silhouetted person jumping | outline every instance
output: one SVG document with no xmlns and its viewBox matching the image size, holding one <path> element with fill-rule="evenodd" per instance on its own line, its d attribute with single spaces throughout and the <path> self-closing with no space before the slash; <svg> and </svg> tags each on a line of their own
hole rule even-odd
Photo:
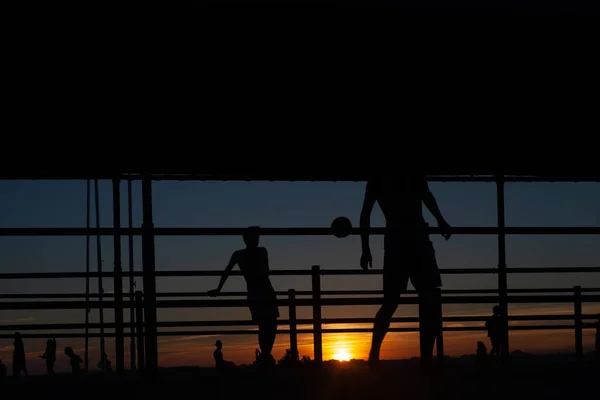
<svg viewBox="0 0 600 400">
<path fill-rule="evenodd" d="M 56 339 L 52 338 L 47 340 L 46 346 L 45 353 L 39 357 L 45 360 L 46 364 L 47 373 L 54 376 L 54 366 L 56 359 Z"/>
<path fill-rule="evenodd" d="M 275 340 L 279 313 L 275 291 L 271 284 L 269 277 L 269 266 L 267 250 L 263 247 L 258 247 L 259 241 L 259 227 L 254 226 L 246 229 L 242 237 L 247 247 L 234 252 L 225 270 L 217 288 L 208 292 L 212 296 L 217 296 L 228 278 L 230 272 L 234 266 L 238 265 L 245 279 L 247 287 L 247 297 L 252 318 L 258 325 L 259 331 L 258 338 L 260 350 L 259 364 L 274 364 L 275 360 L 271 354 Z"/>
<path fill-rule="evenodd" d="M 76 376 L 80 375 L 81 369 L 81 365 L 80 365 L 83 361 L 80 356 L 76 355 L 71 347 L 66 347 L 64 351 L 65 355 L 69 356 L 71 369 L 73 375 Z"/>
<path fill-rule="evenodd" d="M 493 306 L 493 315 L 488 318 L 486 322 L 485 327 L 488 333 L 492 347 L 490 353 L 490 357 L 497 356 L 501 356 L 502 338 L 502 321 L 500 307 L 498 306 Z"/>
<path fill-rule="evenodd" d="M 436 201 L 429 188 L 424 174 L 396 174 L 392 176 L 381 175 L 367 181 L 364 201 L 360 217 L 362 252 L 360 265 L 365 270 L 373 265 L 369 242 L 369 234 L 363 231 L 370 228 L 370 216 L 375 203 L 378 203 L 386 220 L 386 228 L 390 229 L 384 236 L 383 284 L 384 297 L 382 306 L 376 315 L 373 331 L 372 344 L 369 356 L 369 364 L 373 367 L 379 360 L 380 348 L 398 305 L 401 294 L 406 292 L 409 278 L 419 294 L 420 301 L 421 347 L 422 361 L 428 362 L 432 358 L 436 334 L 437 307 L 434 300 L 436 291 L 442 284 L 432 243 L 429 239 L 428 226 L 423 217 L 422 204 L 426 206 L 436 219 L 444 237 L 447 239 L 451 236 L 450 227 L 441 214 Z"/>
<path fill-rule="evenodd" d="M 28 372 L 26 366 L 26 359 L 24 345 L 23 341 L 19 332 L 14 333 L 14 337 L 13 366 L 13 376 L 19 377 L 22 370 L 24 375 L 28 377 Z"/>
</svg>

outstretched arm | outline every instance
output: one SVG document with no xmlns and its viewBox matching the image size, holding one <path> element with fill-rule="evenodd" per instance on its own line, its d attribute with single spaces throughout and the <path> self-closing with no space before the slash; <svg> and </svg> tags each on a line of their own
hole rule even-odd
<svg viewBox="0 0 600 400">
<path fill-rule="evenodd" d="M 212 290 L 209 292 L 211 295 L 215 295 L 220 292 L 220 291 L 229 277 L 229 274 L 233 268 L 237 263 L 237 252 L 234 252 L 222 275 L 218 286 L 217 289 Z"/>
<path fill-rule="evenodd" d="M 447 223 L 442 215 L 436 200 L 434 196 L 430 190 L 426 179 L 423 179 L 422 188 L 422 200 L 427 208 L 436 219 L 438 225 L 442 230 L 442 235 L 447 239 L 451 236 L 449 223 Z"/>
<path fill-rule="evenodd" d="M 369 181 L 366 186 L 365 195 L 361 212 L 360 217 L 361 241 L 363 254 L 361 258 L 361 267 L 366 270 L 368 264 L 372 269 L 372 260 L 370 251 L 369 234 L 367 231 L 370 227 L 371 212 L 376 201 L 376 197 L 374 192 L 373 183 Z"/>
</svg>

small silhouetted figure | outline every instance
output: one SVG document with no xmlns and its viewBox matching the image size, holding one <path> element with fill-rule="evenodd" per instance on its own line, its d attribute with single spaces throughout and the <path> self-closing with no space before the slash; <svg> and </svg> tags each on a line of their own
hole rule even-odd
<svg viewBox="0 0 600 400">
<path fill-rule="evenodd" d="M 247 247 L 234 252 L 225 270 L 217 288 L 208 292 L 212 296 L 217 296 L 227 279 L 234 266 L 238 265 L 245 279 L 247 287 L 247 297 L 252 318 L 257 324 L 259 329 L 258 338 L 260 350 L 260 364 L 274 364 L 275 360 L 271 354 L 275 340 L 279 313 L 275 291 L 269 279 L 269 266 L 267 250 L 263 247 L 258 247 L 259 241 L 259 227 L 255 226 L 246 229 L 242 237 Z"/>
<path fill-rule="evenodd" d="M 499 306 L 494 306 L 493 311 L 493 315 L 488 318 L 485 325 L 492 347 L 490 353 L 490 357 L 497 356 L 501 356 L 502 338 L 502 321 L 501 314 Z"/>
<path fill-rule="evenodd" d="M 64 351 L 65 355 L 70 358 L 70 362 L 72 373 L 75 377 L 76 376 L 80 375 L 81 371 L 81 365 L 80 365 L 83 361 L 79 355 L 76 355 L 71 347 L 66 347 Z"/>
<path fill-rule="evenodd" d="M 442 286 L 441 278 L 436 259 L 433 245 L 429 238 L 428 225 L 423 218 L 422 203 L 426 206 L 436 219 L 441 232 L 445 239 L 451 238 L 450 227 L 443 217 L 431 192 L 424 174 L 413 174 L 378 175 L 367 182 L 364 200 L 360 217 L 362 252 L 360 264 L 364 271 L 373 266 L 369 242 L 369 233 L 363 230 L 370 228 L 370 216 L 375 203 L 378 203 L 385 218 L 387 231 L 384 238 L 383 283 L 383 305 L 376 314 L 371 348 L 369 356 L 369 365 L 374 366 L 379 360 L 380 348 L 398 305 L 401 294 L 406 292 L 409 278 L 419 295 L 421 333 L 421 353 L 424 366 L 431 360 L 437 331 L 437 320 L 440 316 L 436 296 L 437 288 Z"/>
<path fill-rule="evenodd" d="M 484 343 L 480 341 L 477 342 L 476 358 L 476 362 L 480 364 L 486 363 L 487 359 L 487 349 Z"/>
<path fill-rule="evenodd" d="M 7 369 L 5 364 L 3 364 L 1 358 L 0 360 L 0 384 L 4 382 L 7 375 Z"/>
<path fill-rule="evenodd" d="M 23 341 L 19 332 L 14 333 L 14 343 L 13 360 L 13 376 L 20 376 L 21 371 L 23 371 L 24 375 L 28 377 L 28 372 L 26 366 L 26 361 L 24 345 Z"/>
<path fill-rule="evenodd" d="M 52 338 L 47 340 L 46 346 L 45 353 L 39 357 L 44 359 L 46 363 L 47 373 L 53 376 L 54 372 L 54 366 L 56 359 L 56 338 Z"/>
<path fill-rule="evenodd" d="M 599 356 L 600 354 L 600 315 L 596 324 L 595 344 L 595 349 Z"/>
<path fill-rule="evenodd" d="M 225 362 L 223 356 L 222 349 L 223 343 L 219 340 L 217 340 L 215 344 L 216 348 L 217 349 L 213 352 L 213 356 L 215 361 L 215 367 L 219 369 L 224 367 L 225 366 Z"/>
<path fill-rule="evenodd" d="M 108 355 L 106 354 L 104 354 L 104 358 L 97 364 L 98 368 L 105 372 L 112 372 L 112 362 L 108 359 Z M 104 360 L 104 364 L 103 366 L 103 362 Z"/>
</svg>

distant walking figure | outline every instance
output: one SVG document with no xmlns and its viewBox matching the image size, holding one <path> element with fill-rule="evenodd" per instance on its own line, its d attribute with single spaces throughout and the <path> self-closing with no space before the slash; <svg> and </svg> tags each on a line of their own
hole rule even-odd
<svg viewBox="0 0 600 400">
<path fill-rule="evenodd" d="M 437 315 L 434 293 L 442 284 L 435 256 L 435 251 L 432 243 L 429 239 L 428 226 L 423 217 L 422 204 L 426 206 L 436 219 L 445 239 L 451 238 L 450 227 L 441 214 L 436 201 L 429 188 L 424 174 L 398 174 L 391 176 L 378 176 L 367 182 L 364 200 L 360 217 L 360 226 L 362 230 L 370 228 L 370 216 L 375 203 L 378 202 L 386 220 L 386 228 L 393 230 L 384 234 L 383 286 L 384 297 L 382 306 L 376 315 L 369 359 L 369 364 L 374 366 L 379 360 L 380 347 L 388 330 L 392 318 L 397 308 L 400 296 L 406 291 L 409 278 L 419 294 L 421 304 L 420 311 L 420 322 L 422 327 L 421 346 L 422 361 L 428 361 L 432 357 L 436 334 L 435 319 Z M 363 231 L 361 234 L 362 254 L 359 265 L 365 270 L 373 265 L 369 242 L 369 234 Z"/>
<path fill-rule="evenodd" d="M 70 358 L 70 362 L 72 373 L 75 377 L 79 375 L 81 371 L 81 367 L 80 365 L 83 361 L 80 356 L 76 355 L 71 347 L 66 347 L 64 351 L 65 355 Z"/>
<path fill-rule="evenodd" d="M 259 227 L 254 226 L 246 229 L 243 235 L 246 248 L 234 252 L 225 270 L 217 288 L 208 292 L 212 296 L 217 296 L 221 290 L 234 266 L 238 265 L 245 279 L 247 287 L 247 297 L 252 318 L 258 325 L 259 331 L 258 336 L 260 351 L 259 364 L 274 364 L 275 360 L 271 354 L 276 337 L 277 321 L 279 314 L 276 295 L 269 278 L 269 266 L 267 250 L 263 247 L 258 247 L 259 241 Z"/>
<path fill-rule="evenodd" d="M 494 306 L 493 311 L 493 315 L 488 318 L 486 322 L 485 327 L 488 333 L 492 347 L 490 352 L 490 356 L 501 356 L 502 338 L 502 321 L 501 314 L 499 306 Z"/>
<path fill-rule="evenodd" d="M 19 332 L 14 333 L 14 340 L 13 363 L 13 376 L 20 376 L 21 371 L 23 371 L 24 375 L 28 377 L 28 372 L 26 366 L 26 359 L 24 345 L 23 341 Z"/>
<path fill-rule="evenodd" d="M 56 339 L 52 338 L 47 341 L 46 345 L 46 349 L 44 354 L 39 357 L 46 361 L 47 374 L 54 375 L 54 364 L 56 360 Z"/>
</svg>

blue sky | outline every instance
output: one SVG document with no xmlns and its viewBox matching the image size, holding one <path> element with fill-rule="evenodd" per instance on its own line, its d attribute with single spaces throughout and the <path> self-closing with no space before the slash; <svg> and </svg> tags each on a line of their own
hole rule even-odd
<svg viewBox="0 0 600 400">
<path fill-rule="evenodd" d="M 154 187 L 154 218 L 156 227 L 242 227 L 252 225 L 268 227 L 327 227 L 336 216 L 347 215 L 357 227 L 365 183 L 291 182 L 155 182 Z M 508 183 L 506 189 L 506 226 L 600 226 L 600 183 Z M 0 181 L 0 227 L 85 227 L 86 183 L 82 181 Z M 85 237 L 0 237 L 0 272 L 85 271 Z M 360 246 L 358 237 L 347 238 L 290 236 L 284 237 L 264 236 L 260 243 L 269 249 L 271 269 L 307 269 L 318 263 L 325 269 L 359 269 Z M 593 236 L 537 235 L 533 236 L 508 236 L 507 241 L 508 267 L 597 266 L 600 258 L 600 238 Z M 239 237 L 157 237 L 156 242 L 157 270 L 199 269 L 204 270 L 222 270 L 231 253 L 244 245 Z M 431 188 L 446 219 L 453 226 L 492 226 L 496 224 L 496 185 L 489 183 L 431 183 Z M 495 236 L 455 235 L 448 241 L 433 235 L 440 268 L 488 268 L 497 266 L 497 240 Z M 565 275 L 521 275 L 509 277 L 509 288 L 544 287 L 600 287 L 600 274 L 569 274 Z M 0 281 L 0 293 L 68 292 L 85 293 L 84 280 L 21 281 Z M 14 323 L 18 320 L 41 322 L 83 321 L 83 313 L 76 311 L 0 311 L 0 324 Z M 162 320 L 205 319 L 248 319 L 247 309 L 173 310 L 158 313 Z M 218 277 L 203 278 L 158 278 L 157 291 L 203 291 L 217 287 Z M 380 289 L 380 276 L 324 277 L 323 289 Z M 496 288 L 496 276 L 445 275 L 444 286 L 449 289 Z M 107 181 L 100 183 L 101 226 L 112 226 L 112 185 Z M 309 278 L 273 277 L 273 283 L 278 290 L 309 289 Z M 352 310 L 342 308 L 326 309 L 323 316 L 373 316 L 373 307 L 358 307 Z M 112 237 L 102 238 L 103 269 L 113 270 Z M 139 183 L 134 182 L 134 226 L 141 224 L 141 192 Z M 375 268 L 381 268 L 382 241 L 379 236 L 371 239 Z M 226 283 L 224 291 L 244 290 L 243 278 L 233 277 Z M 140 240 L 135 240 L 135 270 L 141 270 Z M 126 182 L 122 186 L 123 224 L 127 223 Z M 384 221 L 377 206 L 373 214 L 373 226 L 382 226 Z M 127 240 L 123 239 L 123 267 L 127 268 Z M 465 313 L 465 306 L 453 306 L 448 311 Z M 92 268 L 96 269 L 94 240 L 92 240 Z M 487 310 L 472 308 L 467 312 L 487 314 Z M 0 347 L 10 345 L 10 340 L 0 339 Z M 107 291 L 112 290 L 112 281 L 103 283 Z M 98 288 L 93 279 L 92 288 Z"/>
</svg>

